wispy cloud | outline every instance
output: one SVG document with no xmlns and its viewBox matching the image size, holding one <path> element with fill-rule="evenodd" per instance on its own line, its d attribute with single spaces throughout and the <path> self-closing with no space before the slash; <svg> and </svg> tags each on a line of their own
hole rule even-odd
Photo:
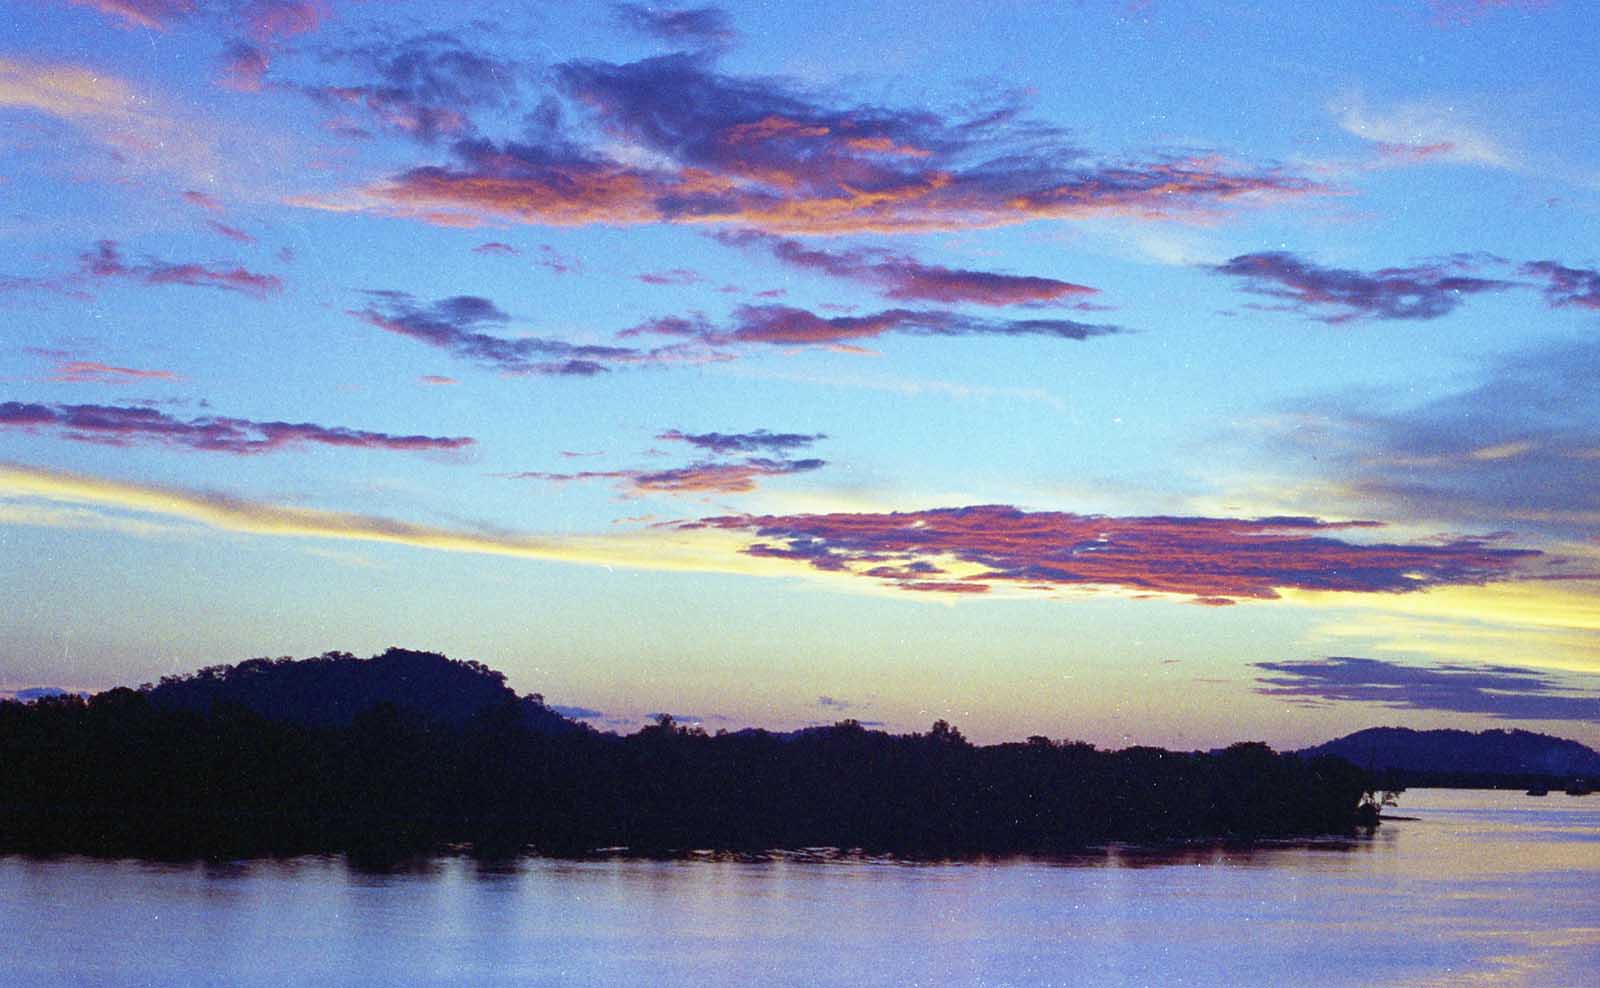
<svg viewBox="0 0 1600 988">
<path fill-rule="evenodd" d="M 1128 332 L 1115 325 L 1091 324 L 1065 319 L 995 319 L 937 310 L 892 309 L 866 315 L 824 317 L 804 309 L 780 305 L 749 305 L 737 307 L 728 326 L 717 326 L 702 318 L 667 317 L 650 320 L 622 332 L 623 337 L 649 334 L 694 339 L 711 346 L 754 344 L 793 346 L 839 346 L 892 334 L 945 337 L 969 336 L 1042 337 L 1076 341 Z"/>
<path fill-rule="evenodd" d="M 1502 169 L 1514 169 L 1520 166 L 1515 156 L 1456 105 L 1424 101 L 1404 103 L 1381 109 L 1370 108 L 1361 96 L 1352 96 L 1334 104 L 1331 109 L 1343 130 L 1373 144 L 1379 151 L 1397 162 L 1437 161 Z"/>
<path fill-rule="evenodd" d="M 399 435 L 312 424 L 216 417 L 183 420 L 145 406 L 57 405 L 3 401 L 0 405 L 0 429 L 17 429 L 55 433 L 70 440 L 111 445 L 159 444 L 207 452 L 254 455 L 308 444 L 403 451 L 442 451 L 463 449 L 473 444 L 472 438 Z"/>
<path fill-rule="evenodd" d="M 92 8 L 107 16 L 121 27 L 163 31 L 172 23 L 195 12 L 195 0 L 67 0 L 74 5 Z"/>
<path fill-rule="evenodd" d="M 511 374 L 590 376 L 607 372 L 615 366 L 669 362 L 690 356 L 670 348 L 646 351 L 628 347 L 577 344 L 555 339 L 528 336 L 508 337 L 486 333 L 483 329 L 506 327 L 512 318 L 488 299 L 475 296 L 453 296 L 426 305 L 407 293 L 395 291 L 368 291 L 369 306 L 349 313 L 380 329 L 450 352 L 458 357 Z"/>
<path fill-rule="evenodd" d="M 640 34 L 672 44 L 705 46 L 729 44 L 737 38 L 731 19 L 724 9 L 712 6 L 686 8 L 674 6 L 621 2 L 612 4 L 613 15 L 619 24 Z"/>
<path fill-rule="evenodd" d="M 473 248 L 472 252 L 476 254 L 507 256 L 519 256 L 522 251 L 511 245 L 503 242 L 491 241 L 482 243 Z"/>
<path fill-rule="evenodd" d="M 181 375 L 169 370 L 131 368 L 118 366 L 90 360 L 61 359 L 56 364 L 48 380 L 64 383 L 83 383 L 124 384 L 141 381 L 155 380 L 170 381 L 182 380 Z"/>
<path fill-rule="evenodd" d="M 1544 673 L 1514 666 L 1442 664 L 1421 666 L 1368 658 L 1336 656 L 1318 660 L 1252 663 L 1269 675 L 1258 676 L 1255 692 L 1304 705 L 1321 706 L 1333 703 L 1374 703 L 1389 708 L 1478 714 L 1500 719 L 1600 721 L 1600 693 L 1575 689 Z"/>
<path fill-rule="evenodd" d="M 236 10 L 233 27 L 240 36 L 229 42 L 224 51 L 221 84 L 226 88 L 244 92 L 256 92 L 263 88 L 277 50 L 285 41 L 317 30 L 329 15 L 328 4 L 323 0 L 252 0 Z"/>
<path fill-rule="evenodd" d="M 517 65 L 468 45 L 457 36 L 439 30 L 397 41 L 334 49 L 326 53 L 329 60 L 353 67 L 359 79 L 345 84 L 319 84 L 299 87 L 326 108 L 343 113 L 361 112 L 378 126 L 427 144 L 470 137 L 478 132 L 472 114 L 509 108 L 515 101 L 521 72 Z"/>
<path fill-rule="evenodd" d="M 1381 505 L 1388 516 L 1435 525 L 1470 525 L 1541 533 L 1547 538 L 1581 540 L 1591 538 L 1600 521 L 1600 395 L 1593 383 L 1600 378 L 1600 343 L 1560 343 L 1525 349 L 1489 361 L 1474 384 L 1416 406 L 1386 409 L 1336 394 L 1295 407 L 1295 423 L 1275 437 L 1277 450 L 1314 458 L 1318 473 L 1350 493 L 1353 503 Z"/>
<path fill-rule="evenodd" d="M 745 230 L 716 233 L 717 241 L 733 246 L 762 249 L 787 265 L 875 286 L 889 299 L 983 304 L 992 306 L 1055 302 L 1098 294 L 1095 288 L 1051 278 L 1013 275 L 927 264 L 903 253 L 873 249 L 831 250 L 808 246 L 796 240 L 777 237 L 757 231 Z"/>
<path fill-rule="evenodd" d="M 808 447 L 828 437 L 824 434 L 776 433 L 765 429 L 760 429 L 745 433 L 726 433 L 714 432 L 695 434 L 673 429 L 657 434 L 656 438 L 660 440 L 687 444 L 708 452 L 720 455 L 763 452 L 783 454 Z"/>
<path fill-rule="evenodd" d="M 647 284 L 659 286 L 683 286 L 699 284 L 707 281 L 702 275 L 691 269 L 681 267 L 656 271 L 645 272 L 635 276 L 636 280 Z"/>
<path fill-rule="evenodd" d="M 574 473 L 525 472 L 508 475 L 513 479 L 528 479 L 559 483 L 596 480 L 614 480 L 620 482 L 624 493 L 630 496 L 641 496 L 653 494 L 684 495 L 744 493 L 756 490 L 761 480 L 812 471 L 825 466 L 825 461 L 813 458 L 790 460 L 757 457 L 737 462 L 699 462 L 680 467 L 657 470 L 631 470 L 585 471 Z"/>
<path fill-rule="evenodd" d="M 807 447 L 826 436 L 771 432 L 763 429 L 748 433 L 717 433 L 691 434 L 673 429 L 657 434 L 657 439 L 688 445 L 714 457 L 758 453 L 768 454 L 736 460 L 704 460 L 672 468 L 593 470 L 570 473 L 529 471 L 508 475 L 513 479 L 528 479 L 559 483 L 599 480 L 617 480 L 624 496 L 637 497 L 655 494 L 690 495 L 745 493 L 755 490 L 764 479 L 814 471 L 827 464 L 818 458 L 791 459 L 788 454 Z M 562 456 L 584 455 L 564 452 Z"/>
<path fill-rule="evenodd" d="M 121 511 L 198 523 L 210 528 L 267 537 L 348 541 L 405 546 L 436 551 L 491 555 L 556 562 L 667 571 L 718 572 L 770 576 L 783 575 L 778 566 L 734 551 L 737 545 L 713 532 L 686 533 L 657 528 L 592 536 L 552 537 L 415 524 L 387 517 L 320 510 L 245 499 L 227 495 L 125 482 L 0 462 L 0 497 L 31 499 L 53 510 L 53 505 L 80 506 L 107 512 L 108 526 L 144 522 L 121 515 Z M 7 520 L 30 524 L 56 525 L 60 515 L 47 512 Z M 75 516 L 66 522 L 80 528 L 84 520 Z M 128 535 L 140 534 L 132 528 L 118 527 Z"/>
<path fill-rule="evenodd" d="M 227 267 L 219 265 L 211 266 L 195 262 L 171 262 L 148 256 L 137 262 L 127 261 L 116 241 L 100 240 L 94 249 L 81 255 L 81 272 L 90 277 L 124 279 L 152 286 L 179 285 L 211 288 L 235 292 L 261 299 L 283 292 L 283 283 L 277 276 L 250 271 L 241 266 Z"/>
<path fill-rule="evenodd" d="M 1290 252 L 1276 251 L 1236 256 L 1213 270 L 1242 280 L 1245 290 L 1282 301 L 1281 308 L 1332 325 L 1368 318 L 1387 320 L 1429 320 L 1447 315 L 1460 305 L 1466 296 L 1504 291 L 1518 286 L 1515 282 L 1471 276 L 1471 258 L 1453 258 L 1449 261 L 1365 272 L 1351 269 L 1324 267 Z"/>
<path fill-rule="evenodd" d="M 240 228 L 209 219 L 206 223 L 207 227 L 222 236 L 239 243 L 248 244 L 254 244 L 257 238 Z"/>
<path fill-rule="evenodd" d="M 0 57 L 0 107 L 27 110 L 62 120 L 107 153 L 119 168 L 135 167 L 149 171 L 175 172 L 193 178 L 215 176 L 222 166 L 211 136 L 217 129 L 203 124 L 184 111 L 108 72 L 82 65 Z"/>
<path fill-rule="evenodd" d="M 711 528 L 749 533 L 745 553 L 805 563 L 814 568 L 890 581 L 907 589 L 976 592 L 991 586 L 1051 588 L 1096 586 L 1211 599 L 1274 599 L 1284 589 L 1339 591 L 1360 594 L 1398 594 L 1457 584 L 1475 585 L 1508 578 L 1541 553 L 1469 537 L 1410 544 L 1345 542 L 1330 533 L 1377 528 L 1375 521 L 1331 522 L 1313 518 L 1112 517 L 1052 512 L 1029 512 L 1006 506 L 986 505 L 888 514 L 849 513 L 775 516 L 722 516 L 682 524 L 686 528 Z M 908 580 L 907 566 L 917 575 L 944 574 L 944 578 Z"/>
</svg>

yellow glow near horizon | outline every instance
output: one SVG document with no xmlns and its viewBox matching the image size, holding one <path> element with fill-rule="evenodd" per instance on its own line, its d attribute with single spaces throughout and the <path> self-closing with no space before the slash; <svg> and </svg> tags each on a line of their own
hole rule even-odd
<svg viewBox="0 0 1600 988">
<path fill-rule="evenodd" d="M 1600 674 L 1600 582 L 1520 581 L 1476 586 L 1442 587 L 1416 594 L 1363 596 L 1307 591 L 1285 591 L 1284 598 L 1312 607 L 1354 610 L 1319 626 L 1316 632 L 1336 638 L 1367 639 L 1375 649 L 1421 653 L 1443 658 L 1492 662 Z"/>
</svg>

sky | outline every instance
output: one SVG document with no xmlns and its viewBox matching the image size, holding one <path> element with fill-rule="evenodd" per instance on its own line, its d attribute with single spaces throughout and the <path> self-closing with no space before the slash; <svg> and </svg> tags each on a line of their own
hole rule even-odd
<svg viewBox="0 0 1600 988">
<path fill-rule="evenodd" d="M 1559 0 L 1401 0 L 1330 4 L 1115 2 L 662 4 L 374 3 L 357 0 L 0 0 L 0 691 L 112 688 L 254 657 L 407 647 L 479 660 L 601 729 L 630 731 L 660 711 L 714 730 L 857 721 L 905 732 L 944 718 L 980 742 L 1042 736 L 1190 749 L 1252 739 L 1291 749 L 1371 726 L 1533 729 L 1600 745 L 1600 114 L 1600 32 L 1585 5 Z"/>
</svg>

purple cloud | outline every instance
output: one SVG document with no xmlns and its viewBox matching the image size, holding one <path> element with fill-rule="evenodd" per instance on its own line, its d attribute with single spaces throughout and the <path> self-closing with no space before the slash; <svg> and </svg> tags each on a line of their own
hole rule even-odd
<svg viewBox="0 0 1600 988">
<path fill-rule="evenodd" d="M 1246 291 L 1283 301 L 1282 308 L 1331 325 L 1367 318 L 1390 320 L 1431 320 L 1451 313 L 1469 295 L 1503 291 L 1517 286 L 1515 282 L 1480 278 L 1458 272 L 1464 261 L 1456 258 L 1447 263 L 1380 269 L 1370 273 L 1349 269 L 1323 267 L 1289 252 L 1277 251 L 1236 256 L 1213 270 L 1219 273 L 1243 279 Z"/>
<path fill-rule="evenodd" d="M 404 451 L 446 451 L 463 449 L 473 444 L 473 438 L 399 435 L 312 424 L 216 417 L 183 420 L 148 407 L 89 405 L 58 405 L 0 402 L 0 428 L 52 431 L 70 440 L 120 446 L 152 443 L 204 451 L 244 455 L 270 452 L 307 444 Z"/>
<path fill-rule="evenodd" d="M 511 317 L 486 298 L 471 296 L 453 296 L 425 306 L 407 293 L 395 291 L 368 291 L 369 306 L 348 313 L 378 328 L 449 352 L 453 355 L 512 374 L 587 376 L 608 372 L 613 366 L 665 362 L 681 356 L 671 349 L 646 351 L 625 347 L 574 344 L 559 340 L 534 337 L 503 337 L 484 332 L 485 328 L 506 326 Z"/>
<path fill-rule="evenodd" d="M 1236 165 L 1213 155 L 1168 156 L 1129 161 L 1098 160 L 1067 144 L 1058 130 L 1022 119 L 1014 100 L 963 117 L 835 101 L 774 80 L 718 74 L 704 56 L 679 53 L 623 64 L 580 60 L 555 67 L 553 75 L 562 102 L 540 112 L 536 137 L 522 141 L 457 140 L 447 164 L 413 168 L 363 191 L 369 202 L 428 222 L 463 223 L 491 216 L 500 220 L 559 225 L 689 222 L 733 224 L 773 232 L 824 234 L 942 230 L 1101 215 L 1169 215 L 1213 210 L 1221 205 L 1320 193 L 1323 187 L 1275 168 Z M 628 144 L 649 153 L 650 164 L 611 155 L 609 145 Z"/>
<path fill-rule="evenodd" d="M 116 241 L 102 240 L 97 242 L 94 250 L 80 255 L 81 273 L 94 278 L 112 278 L 125 279 L 152 286 L 181 285 L 212 288 L 244 294 L 257 299 L 264 299 L 282 292 L 283 284 L 276 276 L 252 272 L 241 267 L 209 266 L 193 262 L 172 263 L 148 256 L 140 262 L 132 263 L 124 258 Z"/>
<path fill-rule="evenodd" d="M 833 251 L 809 247 L 796 240 L 777 237 L 757 231 L 745 230 L 717 233 L 714 238 L 727 245 L 765 250 L 784 264 L 878 287 L 887 298 L 1000 306 L 1016 304 L 1056 302 L 1097 294 L 1094 288 L 1050 278 L 1014 275 L 930 265 L 903 254 L 890 251 L 863 249 Z"/>
<path fill-rule="evenodd" d="M 774 433 L 764 429 L 746 433 L 714 433 L 692 434 L 673 429 L 657 434 L 656 438 L 664 441 L 685 443 L 708 452 L 720 455 L 763 452 L 782 454 L 808 447 L 818 441 L 828 437 L 824 434 Z"/>
<path fill-rule="evenodd" d="M 1550 260 L 1525 263 L 1520 269 L 1520 273 L 1545 279 L 1546 283 L 1544 290 L 1546 300 L 1551 307 L 1575 306 L 1584 308 L 1600 310 L 1600 271 L 1592 268 L 1571 268 Z"/>
<path fill-rule="evenodd" d="M 364 110 L 382 126 L 426 144 L 468 137 L 477 131 L 470 113 L 482 110 L 509 109 L 516 100 L 520 73 L 516 65 L 472 49 L 453 35 L 434 30 L 396 43 L 374 44 L 331 51 L 327 58 L 354 65 L 366 78 L 352 84 L 303 86 L 302 91 L 326 107 L 337 110 Z"/>
<path fill-rule="evenodd" d="M 692 338 L 713 346 L 749 344 L 841 346 L 890 334 L 951 337 L 959 336 L 1046 337 L 1076 341 L 1128 332 L 1119 326 L 1090 324 L 1064 319 L 997 320 L 944 311 L 893 309 L 867 315 L 824 317 L 803 309 L 779 305 L 747 305 L 736 308 L 731 325 L 718 328 L 701 318 L 668 317 L 652 320 L 624 331 L 623 337 L 650 334 Z"/>
<path fill-rule="evenodd" d="M 1252 663 L 1271 675 L 1258 676 L 1254 692 L 1309 706 L 1349 702 L 1380 704 L 1391 709 L 1411 709 L 1477 714 L 1503 719 L 1532 720 L 1572 720 L 1600 722 L 1600 695 L 1574 690 L 1546 674 L 1523 668 L 1498 665 L 1470 666 L 1446 663 L 1425 667 L 1368 658 L 1334 656 L 1319 660 Z"/>
<path fill-rule="evenodd" d="M 685 529 L 710 528 L 751 533 L 753 540 L 745 554 L 803 562 L 819 569 L 885 580 L 904 589 L 972 594 L 997 584 L 1046 589 L 1067 586 L 1112 586 L 1134 591 L 1186 595 L 1212 603 L 1225 599 L 1276 599 L 1281 588 L 1361 593 L 1406 593 L 1444 585 L 1477 585 L 1514 576 L 1522 565 L 1542 555 L 1535 550 L 1502 547 L 1484 539 L 1460 538 L 1424 544 L 1358 543 L 1333 537 L 1330 532 L 1379 527 L 1371 521 L 1329 522 L 1314 518 L 1111 517 L 1054 512 L 1028 512 L 1000 504 L 906 512 L 770 516 L 729 515 L 680 524 Z M 960 579 L 935 579 L 940 562 L 953 558 L 983 568 L 981 573 Z"/>
<path fill-rule="evenodd" d="M 681 467 L 658 470 L 623 469 L 604 471 L 583 471 L 575 473 L 524 472 L 508 475 L 512 479 L 527 479 L 558 483 L 597 480 L 617 480 L 628 497 L 655 494 L 682 495 L 743 493 L 754 491 L 762 480 L 816 470 L 827 464 L 820 459 L 783 460 L 757 457 L 737 462 L 700 462 Z"/>
<path fill-rule="evenodd" d="M 512 245 L 501 242 L 493 241 L 480 244 L 471 250 L 476 254 L 510 256 L 518 256 L 522 252 Z"/>
</svg>

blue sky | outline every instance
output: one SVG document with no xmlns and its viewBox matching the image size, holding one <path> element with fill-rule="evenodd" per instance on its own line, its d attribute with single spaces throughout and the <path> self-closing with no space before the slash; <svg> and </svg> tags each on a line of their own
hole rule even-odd
<svg viewBox="0 0 1600 988">
<path fill-rule="evenodd" d="M 1600 370 L 1594 26 L 1576 3 L 1406 0 L 1290 12 L 1275 4 L 504 5 L 372 4 L 334 0 L 64 0 L 0 5 L 0 387 L 0 689 L 109 687 L 258 655 L 428 647 L 504 669 L 513 683 L 625 729 L 664 709 L 723 726 L 789 727 L 851 716 L 907 731 L 943 716 L 985 741 L 1027 735 L 1202 747 L 1248 737 L 1294 747 L 1370 725 L 1531 727 L 1600 742 L 1600 406 L 1588 384 Z"/>
</svg>

